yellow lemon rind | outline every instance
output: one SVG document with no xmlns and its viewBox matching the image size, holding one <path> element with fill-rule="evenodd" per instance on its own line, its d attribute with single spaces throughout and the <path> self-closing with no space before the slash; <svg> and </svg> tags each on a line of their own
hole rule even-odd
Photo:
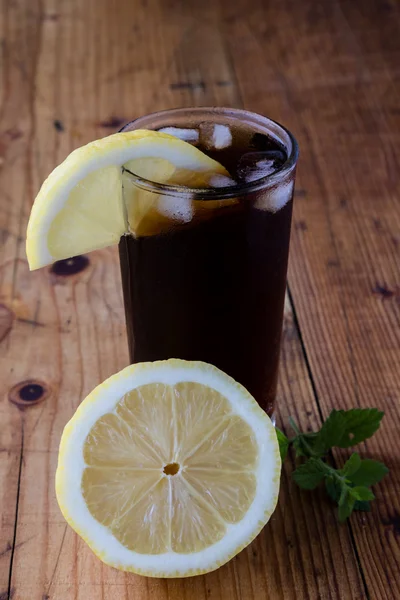
<svg viewBox="0 0 400 600">
<path fill-rule="evenodd" d="M 154 131 L 138 130 L 129 132 L 117 133 L 89 143 L 75 150 L 58 166 L 51 173 L 44 182 L 33 204 L 27 230 L 26 252 L 30 269 L 36 269 L 68 256 L 54 256 L 49 249 L 48 236 L 53 221 L 67 203 L 72 190 L 88 176 L 95 171 L 109 167 L 121 167 L 128 162 L 138 158 L 157 158 L 172 162 L 176 167 L 199 173 L 209 171 L 226 175 L 226 170 L 220 164 L 189 144 L 170 135 Z M 122 188 L 122 168 L 121 169 L 120 182 L 112 195 L 99 199 L 100 211 L 102 202 L 109 209 L 117 211 L 117 224 L 114 231 L 107 233 L 105 242 L 96 247 L 103 247 L 117 243 L 120 236 L 129 231 L 126 209 L 123 205 Z M 77 248 L 75 254 L 81 253 L 81 249 Z M 113 203 L 111 208 L 107 202 Z"/>
<path fill-rule="evenodd" d="M 227 562 L 250 543 L 267 523 L 275 508 L 278 498 L 281 463 L 279 448 L 274 427 L 269 418 L 246 389 L 214 366 L 203 363 L 171 359 L 167 361 L 131 365 L 108 379 L 94 389 L 81 404 L 64 429 L 61 440 L 56 478 L 56 494 L 60 508 L 65 519 L 103 562 L 118 569 L 152 577 L 188 577 L 213 571 Z M 243 531 L 238 542 L 224 551 L 224 543 L 229 533 L 217 543 L 203 551 L 186 555 L 181 555 L 171 552 L 155 555 L 144 555 L 130 551 L 123 547 L 106 528 L 95 520 L 86 508 L 83 515 L 78 512 L 84 502 L 79 488 L 84 465 L 82 448 L 87 433 L 100 416 L 112 410 L 124 394 L 136 387 L 152 382 L 177 383 L 183 381 L 195 381 L 213 387 L 222 393 L 231 401 L 232 409 L 249 423 L 255 434 L 260 450 L 257 480 L 256 500 L 260 503 L 256 517 L 249 528 Z M 201 560 L 205 553 L 219 544 L 220 548 L 211 560 Z M 122 560 L 113 555 L 113 550 L 119 546 L 130 560 Z M 270 469 L 265 480 L 260 480 L 260 472 L 267 471 L 266 460 Z M 265 489 L 265 481 L 269 481 L 270 489 Z M 99 544 L 99 535 L 103 536 L 103 543 Z M 246 519 L 246 514 L 239 525 Z"/>
</svg>

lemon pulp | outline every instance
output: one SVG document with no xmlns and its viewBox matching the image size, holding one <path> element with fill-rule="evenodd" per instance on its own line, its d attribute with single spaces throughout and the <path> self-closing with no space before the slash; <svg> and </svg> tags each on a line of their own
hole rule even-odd
<svg viewBox="0 0 400 600">
<path fill-rule="evenodd" d="M 218 369 L 207 363 L 170 360 L 130 365 L 95 388 L 79 406 L 64 430 L 61 440 L 56 477 L 56 494 L 61 511 L 69 524 L 88 544 L 99 558 L 111 566 L 153 577 L 186 577 L 212 571 L 228 561 L 253 540 L 269 519 L 277 502 L 281 462 L 275 430 L 269 418 L 244 388 Z"/>
<path fill-rule="evenodd" d="M 108 528 L 126 548 L 140 553 L 157 554 L 168 552 L 187 553 L 198 552 L 223 538 L 230 524 L 239 522 L 248 510 L 254 498 L 256 487 L 255 470 L 258 458 L 258 448 L 251 429 L 245 421 L 231 411 L 228 400 L 218 392 L 199 383 L 184 382 L 173 386 L 155 383 L 139 387 L 126 394 L 118 403 L 114 411 L 101 417 L 92 428 L 84 444 L 84 458 L 86 465 L 82 479 L 82 492 L 88 508 L 94 518 Z"/>
</svg>

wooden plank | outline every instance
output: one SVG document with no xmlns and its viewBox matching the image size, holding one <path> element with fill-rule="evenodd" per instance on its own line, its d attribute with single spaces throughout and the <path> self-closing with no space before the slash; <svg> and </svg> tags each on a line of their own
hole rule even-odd
<svg viewBox="0 0 400 600">
<path fill-rule="evenodd" d="M 21 264 L 16 258 L 23 241 L 23 218 L 24 202 L 31 193 L 26 148 L 32 132 L 30 113 L 31 109 L 33 64 L 32 57 L 38 34 L 35 28 L 29 29 L 29 16 L 17 6 L 6 6 L 3 2 L 0 12 L 0 73 L 1 79 L 0 94 L 0 345 L 2 394 L 0 406 L 0 598 L 8 597 L 10 572 L 15 546 L 14 541 L 16 516 L 23 443 L 23 413 L 10 400 L 14 386 L 29 377 L 27 365 L 19 362 L 22 354 L 26 360 L 22 338 L 23 333 L 30 335 L 33 326 L 28 321 L 33 318 L 34 305 L 29 305 L 22 300 L 19 287 L 21 283 L 18 271 Z"/>
<path fill-rule="evenodd" d="M 361 447 L 361 453 L 384 461 L 391 468 L 391 475 L 380 485 L 371 514 L 355 514 L 351 520 L 351 528 L 364 578 L 371 597 L 394 598 L 400 559 L 397 543 L 399 506 L 399 450 L 396 425 L 399 416 L 397 371 L 399 362 L 399 226 L 398 197 L 399 189 L 398 160 L 400 149 L 398 110 L 399 94 L 395 82 L 400 45 L 393 31 L 398 24 L 393 3 L 321 3 L 315 14 L 306 3 L 281 3 L 280 27 L 272 41 L 264 35 L 272 16 L 261 4 L 245 23 L 238 21 L 228 25 L 228 39 L 240 39 L 240 53 L 231 45 L 244 102 L 254 110 L 271 113 L 294 129 L 300 142 L 301 154 L 294 222 L 289 280 L 319 403 L 325 417 L 333 407 L 377 406 L 387 412 L 381 433 Z M 258 90 L 249 81 L 250 65 L 259 69 Z M 289 54 L 287 34 L 295 29 L 297 37 Z M 263 65 L 260 55 L 269 53 L 270 65 Z M 344 453 L 336 456 L 340 464 L 345 458 Z"/>
<path fill-rule="evenodd" d="M 230 563 L 213 574 L 191 580 L 161 581 L 126 575 L 102 565 L 64 522 L 56 504 L 53 487 L 59 437 L 63 426 L 79 401 L 95 384 L 109 374 L 106 366 L 101 367 L 101 353 L 106 352 L 109 361 L 115 360 L 115 348 L 120 342 L 123 329 L 122 308 L 118 287 L 110 281 L 108 289 L 104 287 L 102 272 L 112 273 L 106 261 L 114 263 L 115 252 L 103 251 L 97 260 L 93 259 L 87 269 L 69 279 L 58 279 L 45 274 L 39 287 L 50 300 L 37 315 L 38 322 L 43 322 L 45 316 L 55 312 L 55 323 L 45 321 L 41 341 L 32 335 L 37 353 L 39 349 L 38 361 L 46 371 L 41 373 L 41 380 L 47 382 L 59 372 L 59 389 L 53 384 L 54 394 L 42 404 L 26 409 L 24 423 L 25 436 L 16 547 L 14 558 L 12 586 L 15 598 L 99 598 L 100 591 L 106 599 L 115 597 L 116 593 L 125 598 L 208 598 L 225 599 L 227 590 L 233 598 L 334 598 L 337 592 L 347 598 L 363 598 L 362 585 L 355 564 L 346 529 L 338 527 L 333 509 L 320 498 L 306 498 L 290 481 L 291 465 L 287 465 L 283 481 L 279 506 L 271 522 L 253 544 Z M 286 411 L 295 414 L 304 428 L 317 425 L 316 408 L 289 304 L 286 313 L 282 376 L 280 389 Z M 107 302 L 118 308 L 111 319 Z M 54 343 L 49 352 L 49 327 Z M 117 334 L 110 335 L 110 320 L 113 330 L 116 326 Z M 100 346 L 95 329 L 104 339 Z M 109 372 L 115 371 L 115 365 L 108 364 Z M 55 358 L 52 362 L 49 357 L 50 351 Z M 37 374 L 37 364 L 32 372 Z"/>
<path fill-rule="evenodd" d="M 241 94 L 247 106 L 281 119 L 295 130 L 300 113 L 303 148 L 310 139 L 321 142 L 310 125 L 314 109 L 334 130 L 334 117 L 326 113 L 330 105 L 328 92 L 309 110 L 308 106 L 317 87 L 345 85 L 362 63 L 361 56 L 352 57 L 353 40 L 347 37 L 328 70 L 315 53 L 326 36 L 325 54 L 333 50 L 341 38 L 342 17 L 335 4 L 318 17 L 317 32 L 311 41 L 312 26 L 302 30 L 303 41 L 291 56 L 286 49 L 306 17 L 296 3 L 255 3 L 250 8 L 244 3 L 147 2 L 129 2 L 115 6 L 107 1 L 58 3 L 47 0 L 40 7 L 26 2 L 8 12 L 7 23 L 25 42 L 23 59 L 35 69 L 25 82 L 31 99 L 35 80 L 36 93 L 26 125 L 31 134 L 25 173 L 33 189 L 72 147 L 113 131 L 121 123 L 145 112 L 176 105 L 207 104 L 241 105 Z M 279 506 L 270 524 L 251 546 L 218 572 L 188 580 L 150 580 L 121 573 L 102 565 L 64 523 L 56 504 L 53 487 L 57 448 L 62 428 L 84 395 L 100 381 L 126 364 L 127 356 L 117 259 L 113 249 L 91 254 L 88 267 L 71 277 L 56 277 L 46 270 L 35 276 L 28 275 L 25 263 L 18 263 L 17 291 L 30 310 L 40 301 L 39 311 L 28 316 L 46 324 L 23 344 L 13 327 L 13 344 L 5 347 L 5 359 L 22 365 L 17 377 L 40 377 L 53 391 L 46 401 L 23 411 L 24 445 L 12 579 L 13 599 L 65 598 L 192 599 L 363 598 L 366 593 L 359 573 L 348 527 L 338 527 L 333 508 L 322 498 L 298 492 L 289 479 L 290 464 L 286 465 Z M 314 355 L 318 343 L 328 343 L 333 329 L 338 329 L 338 342 L 346 339 L 332 321 L 341 305 L 338 301 L 341 281 L 316 282 L 324 306 L 308 297 L 309 281 L 296 274 L 307 261 L 315 267 L 320 247 L 305 239 L 311 222 L 315 239 L 319 240 L 322 186 L 313 173 L 314 157 L 306 152 L 299 183 L 307 195 L 297 197 L 294 238 L 296 262 L 291 266 L 291 280 L 307 347 L 314 350 L 312 369 L 328 389 L 326 362 L 337 350 L 328 349 L 324 362 Z M 281 419 L 296 414 L 303 428 L 318 425 L 318 412 L 293 315 L 287 306 L 281 378 Z M 345 378 L 351 376 L 343 356 L 341 375 L 319 400 L 325 412 L 347 389 Z M 7 231 L 23 231 L 34 190 L 30 188 L 20 212 L 7 225 Z M 16 408 L 7 430 L 16 435 L 22 419 Z M 12 200 L 19 200 L 21 179 L 13 178 Z M 14 78 L 13 62 L 22 50 L 16 45 L 7 65 Z M 312 305 L 314 321 L 320 328 L 310 326 L 306 302 Z M 22 249 L 14 243 L 6 256 L 13 259 Z M 14 461 L 21 456 L 21 439 L 16 438 Z M 354 529 L 358 544 L 371 534 Z M 13 473 L 12 502 L 15 511 L 17 482 Z M 21 82 L 13 81 L 11 88 L 19 98 Z M 378 561 L 370 577 L 383 571 Z M 322 254 L 331 261 L 331 245 Z M 341 126 L 353 123 L 342 116 Z M 306 277 L 318 277 L 311 268 Z M 329 320 L 328 334 L 322 324 Z M 393 489 L 387 491 L 392 502 Z"/>
<path fill-rule="evenodd" d="M 9 342 L 9 336 L 14 323 L 15 314 L 7 304 L 7 300 L 2 291 L 0 303 L 0 352 L 2 368 L 3 396 L 0 406 L 0 510 L 1 517 L 0 524 L 0 596 L 8 593 L 10 569 L 14 544 L 14 539 L 16 516 L 16 509 L 21 461 L 22 434 L 21 419 L 18 409 L 8 399 L 7 391 L 13 387 L 10 380 L 15 366 L 8 363 L 6 368 L 3 361 L 4 357 L 4 348 Z M 8 271 L 7 275 L 12 277 L 13 265 L 11 261 L 6 267 L 2 267 L 0 273 L 4 278 L 4 270 Z M 3 284 L 0 289 L 3 291 Z"/>
</svg>

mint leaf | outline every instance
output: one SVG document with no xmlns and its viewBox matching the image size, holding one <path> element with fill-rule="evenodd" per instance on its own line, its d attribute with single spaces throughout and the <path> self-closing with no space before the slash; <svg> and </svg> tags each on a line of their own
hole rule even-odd
<svg viewBox="0 0 400 600">
<path fill-rule="evenodd" d="M 330 449 L 335 446 L 340 446 L 345 429 L 346 421 L 344 414 L 345 411 L 338 411 L 334 409 L 330 414 L 322 426 L 318 434 L 318 439 L 315 450 L 322 455 L 326 453 Z"/>
<path fill-rule="evenodd" d="M 332 478 L 334 477 L 328 477 L 325 481 L 325 487 L 328 494 L 332 500 L 336 503 L 340 502 L 339 501 L 340 496 L 341 492 L 341 488 L 339 484 Z"/>
<path fill-rule="evenodd" d="M 330 467 L 329 467 L 319 459 L 311 458 L 308 461 L 298 467 L 292 474 L 293 479 L 301 488 L 311 490 L 318 486 L 318 485 L 329 471 Z"/>
<path fill-rule="evenodd" d="M 304 435 L 299 435 L 294 438 L 293 442 L 293 446 L 295 450 L 296 454 L 296 458 L 303 457 L 309 458 L 310 456 L 309 446 L 308 446 Z"/>
<path fill-rule="evenodd" d="M 349 478 L 353 485 L 357 486 L 361 485 L 366 486 L 370 486 L 374 485 L 380 481 L 389 471 L 387 467 L 381 462 L 369 459 L 363 459 L 358 469 L 353 473 L 347 474 L 348 478 Z"/>
<path fill-rule="evenodd" d="M 372 436 L 378 429 L 384 413 L 375 408 L 357 409 L 345 410 L 333 410 L 325 421 L 318 434 L 318 441 L 314 449 L 318 453 L 322 455 L 333 447 L 347 448 L 356 445 Z"/>
<path fill-rule="evenodd" d="M 347 478 L 351 479 L 351 476 L 356 473 L 359 469 L 362 463 L 360 456 L 356 453 L 353 453 L 350 457 L 346 462 L 344 466 L 340 471 L 340 473 L 344 475 Z"/>
<path fill-rule="evenodd" d="M 314 457 L 319 458 L 320 456 L 313 450 L 318 440 L 319 432 L 315 432 L 301 433 L 296 423 L 292 417 L 289 417 L 289 422 L 296 435 L 291 441 L 296 452 L 296 457 L 308 457 L 306 458 Z"/>
<path fill-rule="evenodd" d="M 343 448 L 354 446 L 371 437 L 379 428 L 384 413 L 375 408 L 369 408 L 363 409 L 358 408 L 345 411 L 336 411 L 341 413 L 344 419 L 344 424 L 341 439 L 333 445 Z"/>
<path fill-rule="evenodd" d="M 306 445 L 304 444 L 303 435 L 299 435 L 294 438 L 293 443 L 293 447 L 295 450 L 296 454 L 296 458 L 303 457 L 309 457 L 309 453 Z"/>
<path fill-rule="evenodd" d="M 325 481 L 325 487 L 328 494 L 331 499 L 338 504 L 341 493 L 341 487 L 339 483 L 332 477 L 328 477 Z M 353 510 L 368 512 L 370 511 L 370 502 L 365 500 L 356 500 L 354 503 Z"/>
<path fill-rule="evenodd" d="M 359 511 L 369 512 L 371 510 L 370 503 L 369 501 L 356 501 L 354 505 L 354 510 Z"/>
<path fill-rule="evenodd" d="M 349 494 L 349 487 L 344 484 L 342 484 L 340 488 L 342 490 L 341 491 L 338 503 L 340 507 L 341 506 L 345 504 L 348 498 Z"/>
<path fill-rule="evenodd" d="M 322 459 L 332 447 L 347 448 L 357 444 L 371 437 L 379 427 L 384 413 L 375 408 L 361 409 L 357 408 L 349 410 L 333 410 L 318 432 L 312 432 L 302 433 L 293 419 L 289 417 L 289 422 L 294 431 L 295 435 L 292 439 L 288 439 L 283 433 L 277 430 L 277 434 L 282 458 L 286 456 L 290 443 L 295 448 L 296 457 L 304 459 L 302 463 L 292 474 L 293 479 L 301 488 L 311 490 L 315 488 L 324 480 L 327 495 L 339 506 L 339 521 L 345 521 L 354 510 L 370 511 L 370 503 L 374 498 L 374 494 L 369 488 L 380 481 L 389 471 L 383 463 L 368 459 L 361 459 L 358 453 L 353 453 L 345 463 L 342 469 L 336 469 Z"/>
<path fill-rule="evenodd" d="M 362 486 L 355 486 L 357 487 L 350 488 L 350 492 L 349 492 L 356 500 L 361 501 L 369 501 L 374 500 L 375 496 L 374 495 L 368 487 Z"/>
<path fill-rule="evenodd" d="M 342 493 L 339 503 L 339 509 L 338 514 L 340 522 L 344 522 L 351 514 L 354 508 L 356 500 L 354 496 L 349 493 L 349 488 L 344 488 L 344 493 Z"/>
<path fill-rule="evenodd" d="M 276 427 L 275 429 L 279 446 L 280 456 L 281 456 L 281 460 L 284 461 L 287 455 L 288 450 L 289 446 L 289 440 L 286 436 L 281 430 Z"/>
</svg>

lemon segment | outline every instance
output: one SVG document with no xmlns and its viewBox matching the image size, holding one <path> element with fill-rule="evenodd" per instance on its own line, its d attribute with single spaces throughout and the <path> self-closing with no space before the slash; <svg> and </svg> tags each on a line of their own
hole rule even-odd
<svg viewBox="0 0 400 600">
<path fill-rule="evenodd" d="M 135 169 L 135 174 L 161 183 L 175 182 L 180 185 L 190 185 L 197 182 L 201 187 L 207 185 L 213 174 L 228 174 L 224 167 L 188 143 L 169 135 L 153 131 L 137 130 L 129 132 L 118 133 L 90 143 L 73 151 L 49 176 L 43 184 L 33 204 L 27 230 L 26 252 L 30 268 L 35 269 L 65 258 L 117 243 L 123 234 L 134 230 L 146 212 L 150 210 L 154 202 L 154 194 L 149 198 L 140 198 L 143 191 L 135 186 L 135 193 L 123 196 L 123 167 Z M 128 213 L 132 222 L 131 229 L 128 222 Z"/>
<path fill-rule="evenodd" d="M 61 441 L 56 480 L 57 499 L 65 518 L 104 562 L 121 569 L 156 577 L 182 577 L 211 571 L 233 557 L 256 536 L 272 514 L 277 501 L 281 463 L 275 431 L 270 420 L 244 388 L 216 368 L 204 363 L 169 360 L 130 366 L 97 387 L 82 403 L 65 428 Z"/>
<path fill-rule="evenodd" d="M 68 200 L 56 215 L 49 227 L 47 243 L 49 252 L 52 257 L 65 256 L 70 256 L 109 246 L 117 243 L 126 230 L 126 218 L 122 199 L 121 176 L 120 167 L 112 166 L 96 170 L 88 175 L 71 190 Z"/>
</svg>

